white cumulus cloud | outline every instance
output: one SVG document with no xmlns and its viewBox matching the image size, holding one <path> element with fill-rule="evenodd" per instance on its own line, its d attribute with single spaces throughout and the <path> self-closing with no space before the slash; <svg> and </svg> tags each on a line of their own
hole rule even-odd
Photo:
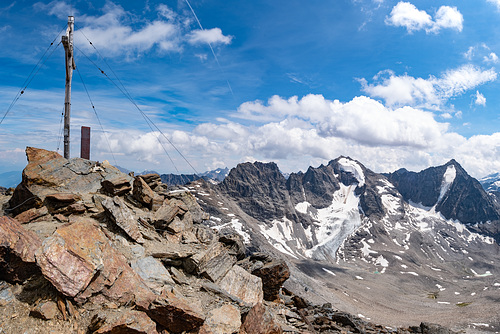
<svg viewBox="0 0 500 334">
<path fill-rule="evenodd" d="M 485 106 L 486 104 L 486 99 L 483 94 L 482 94 L 478 91 L 476 91 L 475 98 L 475 104 L 478 105 Z"/>
<path fill-rule="evenodd" d="M 102 9 L 102 14 L 94 16 L 80 15 L 75 23 L 76 29 L 74 37 L 75 43 L 88 52 L 94 52 L 94 48 L 88 43 L 87 37 L 99 51 L 113 56 L 124 55 L 132 59 L 144 53 L 154 50 L 161 52 L 180 52 L 186 44 L 208 43 L 215 44 L 227 44 L 231 42 L 232 36 L 225 36 L 219 28 L 204 30 L 191 30 L 190 25 L 192 21 L 189 17 L 177 13 L 163 3 L 156 6 L 157 17 L 153 20 L 140 20 L 121 6 L 108 1 Z M 35 3 L 34 8 L 40 11 L 44 11 L 56 16 L 76 11 L 65 1 L 55 0 L 47 4 Z"/>
<path fill-rule="evenodd" d="M 220 28 L 214 28 L 207 30 L 206 29 L 200 30 L 195 30 L 190 33 L 189 39 L 189 43 L 194 44 L 206 43 L 209 44 L 230 44 L 233 36 L 227 36 L 223 35 Z"/>
<path fill-rule="evenodd" d="M 408 105 L 416 107 L 423 107 L 436 110 L 440 110 L 445 103 L 451 98 L 459 95 L 478 86 L 497 79 L 497 72 L 493 69 L 484 70 L 476 66 L 468 64 L 445 72 L 439 78 L 432 76 L 426 79 L 420 78 L 415 78 L 408 75 L 396 76 L 394 72 L 390 71 L 383 71 L 374 77 L 375 83 L 369 84 L 365 78 L 359 80 L 362 85 L 362 89 L 372 97 L 382 98 L 388 106 L 392 107 L 397 106 Z"/>
<path fill-rule="evenodd" d="M 405 2 L 401 1 L 393 7 L 389 16 L 385 20 L 386 24 L 400 27 L 404 27 L 411 33 L 415 31 L 424 30 L 428 33 L 432 32 L 437 33 L 440 29 L 445 28 L 453 29 L 461 32 L 463 28 L 463 16 L 456 7 L 445 6 L 441 6 L 434 15 L 434 18 L 424 10 L 419 10 L 416 6 L 409 2 Z"/>
</svg>

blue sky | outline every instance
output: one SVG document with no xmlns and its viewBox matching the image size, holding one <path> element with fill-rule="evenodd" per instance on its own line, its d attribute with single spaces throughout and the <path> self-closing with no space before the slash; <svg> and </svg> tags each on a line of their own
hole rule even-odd
<svg viewBox="0 0 500 334">
<path fill-rule="evenodd" d="M 418 170 L 456 158 L 475 178 L 500 171 L 500 84 L 498 76 L 500 49 L 500 0 L 453 1 L 325 0 L 247 1 L 193 0 L 189 2 L 199 21 L 198 23 L 186 0 L 170 1 L 26 1 L 2 1 L 0 9 L 0 113 L 2 118 L 26 79 L 54 38 L 57 42 L 49 50 L 50 56 L 0 126 L 0 172 L 22 169 L 26 163 L 24 148 L 30 146 L 61 151 L 60 122 L 64 99 L 64 51 L 58 35 L 66 25 L 68 15 L 75 15 L 75 61 L 79 71 L 73 77 L 71 154 L 78 157 L 80 126 L 92 126 L 91 159 L 106 160 L 135 171 L 149 171 L 194 173 L 189 163 L 199 172 L 249 161 L 275 161 L 284 172 L 304 170 L 343 155 L 357 159 L 376 172 L 391 171 L 401 167 Z M 139 107 L 165 135 L 152 131 L 137 109 L 97 68 L 101 69 L 119 85 L 123 84 Z M 102 128 L 92 110 L 79 73 L 95 106 Z M 186 157 L 189 164 L 180 156 L 170 142 Z"/>
</svg>

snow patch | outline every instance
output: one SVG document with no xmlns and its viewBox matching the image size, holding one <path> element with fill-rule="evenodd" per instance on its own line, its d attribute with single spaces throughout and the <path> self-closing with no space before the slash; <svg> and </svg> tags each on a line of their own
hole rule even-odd
<svg viewBox="0 0 500 334">
<path fill-rule="evenodd" d="M 295 207 L 296 210 L 301 213 L 306 214 L 307 214 L 308 210 L 311 205 L 310 203 L 305 201 L 305 202 L 298 203 Z"/>
<path fill-rule="evenodd" d="M 446 172 L 444 173 L 440 191 L 440 194 L 436 203 L 436 204 L 440 202 L 449 189 L 455 179 L 456 175 L 456 170 L 454 165 L 449 165 L 447 168 Z"/>
<path fill-rule="evenodd" d="M 334 276 L 335 276 L 337 275 L 333 272 L 325 268 L 323 268 L 321 269 L 328 273 Z"/>
<path fill-rule="evenodd" d="M 363 187 L 365 183 L 365 177 L 362 169 L 360 165 L 356 162 L 352 160 L 350 160 L 346 158 L 340 158 L 338 161 L 341 170 L 343 171 L 352 173 L 357 180 L 358 182 L 358 187 Z"/>
</svg>

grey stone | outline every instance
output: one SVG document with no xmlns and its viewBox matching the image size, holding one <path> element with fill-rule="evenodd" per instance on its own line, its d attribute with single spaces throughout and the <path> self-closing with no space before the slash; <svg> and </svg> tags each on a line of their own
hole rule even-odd
<svg viewBox="0 0 500 334">
<path fill-rule="evenodd" d="M 175 285 L 175 283 L 167 269 L 163 265 L 160 261 L 150 256 L 142 258 L 132 262 L 131 265 L 132 269 L 143 279 L 147 286 L 151 288 L 154 291 L 160 293 L 164 285 Z"/>
<path fill-rule="evenodd" d="M 105 210 L 109 215 L 113 222 L 118 226 L 133 240 L 140 243 L 144 242 L 142 235 L 139 230 L 139 224 L 133 213 L 131 209 L 129 209 L 121 198 L 116 196 L 113 198 L 106 198 L 102 203 Z"/>
</svg>

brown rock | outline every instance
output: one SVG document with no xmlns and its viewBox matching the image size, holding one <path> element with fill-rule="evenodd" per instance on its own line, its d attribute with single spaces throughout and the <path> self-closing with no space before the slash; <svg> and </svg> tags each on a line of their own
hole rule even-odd
<svg viewBox="0 0 500 334">
<path fill-rule="evenodd" d="M 100 164 L 97 162 L 78 158 L 74 158 L 67 160 L 55 152 L 32 148 L 27 148 L 28 164 L 23 172 L 23 179 L 14 192 L 13 196 L 9 201 L 9 205 L 15 215 L 34 207 L 41 207 L 47 195 L 59 193 L 76 193 L 85 194 L 96 193 L 101 187 L 101 181 L 107 179 L 112 179 L 121 176 L 129 177 L 122 173 L 116 168 L 108 164 Z"/>
<path fill-rule="evenodd" d="M 138 334 L 157 334 L 156 328 L 156 324 L 143 312 L 127 309 L 115 310 L 117 311 L 109 310 L 100 312 L 93 317 L 90 324 L 89 329 L 92 333 L 101 334 L 117 334 L 121 333 Z"/>
<path fill-rule="evenodd" d="M 46 278 L 61 292 L 68 296 L 74 297 L 77 302 L 84 302 L 94 296 L 101 302 L 112 301 L 121 305 L 135 303 L 146 308 L 154 298 L 154 294 L 148 289 L 140 278 L 129 266 L 124 256 L 114 250 L 105 235 L 94 220 L 82 218 L 73 223 L 58 228 L 51 237 L 44 240 L 43 244 L 36 253 L 37 262 Z"/>
<path fill-rule="evenodd" d="M 175 199 L 181 201 L 185 206 L 186 210 L 189 210 L 193 218 L 193 222 L 199 224 L 206 220 L 210 218 L 209 214 L 203 211 L 203 210 L 198 203 L 195 197 L 188 191 L 178 191 L 172 192 L 167 194 L 167 198 L 173 200 Z"/>
<path fill-rule="evenodd" d="M 41 246 L 41 241 L 36 234 L 23 228 L 17 220 L 4 216 L 0 218 L 0 280 L 5 280 L 12 283 L 22 282 L 39 271 L 35 263 L 35 251 Z"/>
<path fill-rule="evenodd" d="M 219 241 L 222 242 L 228 246 L 230 254 L 235 255 L 239 261 L 246 257 L 245 256 L 246 252 L 246 248 L 243 242 L 243 238 L 238 233 L 234 232 L 228 232 L 230 233 L 226 233 L 222 234 L 219 238 Z"/>
<path fill-rule="evenodd" d="M 37 263 L 41 269 L 44 276 L 60 291 L 67 296 L 74 297 L 79 293 L 85 289 L 98 270 L 102 267 L 103 251 L 103 244 L 107 244 L 107 240 L 95 223 L 89 221 L 84 223 L 76 223 L 58 228 L 51 237 L 45 239 L 41 247 L 37 250 L 36 255 Z"/>
<path fill-rule="evenodd" d="M 220 307 L 210 311 L 203 325 L 204 330 L 216 334 L 234 333 L 238 332 L 241 326 L 241 317 L 239 309 L 232 305 L 227 304 Z"/>
<path fill-rule="evenodd" d="M 239 298 L 249 304 L 254 305 L 262 302 L 263 298 L 262 285 L 262 281 L 260 278 L 253 275 L 237 265 L 234 265 L 219 283 L 220 287 L 229 293 Z"/>
<path fill-rule="evenodd" d="M 151 318 L 171 332 L 174 333 L 179 333 L 196 329 L 202 326 L 205 319 L 201 311 L 194 308 L 183 299 L 174 295 L 171 293 L 167 293 L 166 299 L 159 299 L 154 301 L 151 305 L 147 313 Z"/>
<path fill-rule="evenodd" d="M 189 210 L 187 208 L 180 200 L 165 200 L 162 205 L 155 214 L 153 219 L 153 223 L 156 228 L 162 230 L 166 230 L 168 226 L 174 219 L 178 215 L 184 215 L 185 212 Z"/>
<path fill-rule="evenodd" d="M 168 225 L 166 229 L 170 232 L 175 234 L 178 233 L 191 230 L 193 226 L 193 222 L 192 217 L 190 212 L 187 212 L 182 215 L 182 218 L 178 216 L 174 217 L 173 221 Z"/>
<path fill-rule="evenodd" d="M 128 208 L 123 200 L 116 196 L 112 198 L 107 198 L 102 202 L 102 206 L 109 215 L 114 223 L 118 226 L 133 240 L 137 242 L 143 243 L 144 241 L 143 237 L 139 230 L 139 224 L 137 220 L 134 216 L 132 210 Z"/>
<path fill-rule="evenodd" d="M 262 303 L 258 303 L 252 308 L 244 318 L 243 323 L 240 329 L 240 334 L 279 334 L 284 333 L 282 329 L 274 320 L 272 315 Z"/>
<path fill-rule="evenodd" d="M 56 152 L 52 151 L 49 151 L 32 147 L 26 147 L 26 153 L 27 159 L 29 163 L 33 163 L 42 164 L 48 161 L 59 158 L 62 158 L 62 156 Z"/>
<path fill-rule="evenodd" d="M 151 174 L 146 174 L 138 176 L 141 178 L 147 183 L 150 188 L 154 190 L 157 186 L 161 184 L 161 178 L 159 174 L 153 173 L 149 173 Z"/>
<path fill-rule="evenodd" d="M 67 319 L 67 312 L 66 308 L 65 303 L 62 299 L 63 298 L 58 297 L 57 300 L 57 306 L 59 310 L 62 315 L 64 321 L 68 320 Z"/>
<path fill-rule="evenodd" d="M 57 314 L 59 314 L 58 308 L 56 303 L 52 301 L 41 301 L 30 313 L 31 316 L 45 320 L 50 320 L 56 318 Z"/>
<path fill-rule="evenodd" d="M 220 243 L 214 243 L 204 251 L 196 253 L 185 261 L 184 266 L 187 271 L 191 273 L 193 272 L 206 278 L 214 282 L 218 281 L 227 274 L 236 262 L 236 257 L 229 254 L 226 248 Z"/>
<path fill-rule="evenodd" d="M 32 208 L 19 214 L 15 218 L 19 223 L 23 224 L 28 223 L 36 219 L 46 215 L 48 214 L 48 208 L 44 206 L 40 208 Z"/>
<path fill-rule="evenodd" d="M 151 210 L 155 211 L 159 209 L 163 202 L 163 197 L 157 194 L 153 191 L 142 177 L 139 176 L 134 179 L 133 186 L 133 195 L 135 199 L 145 206 Z"/>
<path fill-rule="evenodd" d="M 102 189 L 107 193 L 113 196 L 120 196 L 125 194 L 129 192 L 132 188 L 130 184 L 130 180 L 129 177 L 123 176 L 119 176 L 119 177 L 111 179 L 103 180 L 101 183 Z"/>
<path fill-rule="evenodd" d="M 264 296 L 264 299 L 268 301 L 275 301 L 279 299 L 279 293 L 280 289 L 285 281 L 289 278 L 290 274 L 289 268 L 285 261 L 272 261 L 266 264 L 262 267 L 258 269 L 252 271 L 252 274 L 261 278 L 262 280 Z"/>
</svg>

